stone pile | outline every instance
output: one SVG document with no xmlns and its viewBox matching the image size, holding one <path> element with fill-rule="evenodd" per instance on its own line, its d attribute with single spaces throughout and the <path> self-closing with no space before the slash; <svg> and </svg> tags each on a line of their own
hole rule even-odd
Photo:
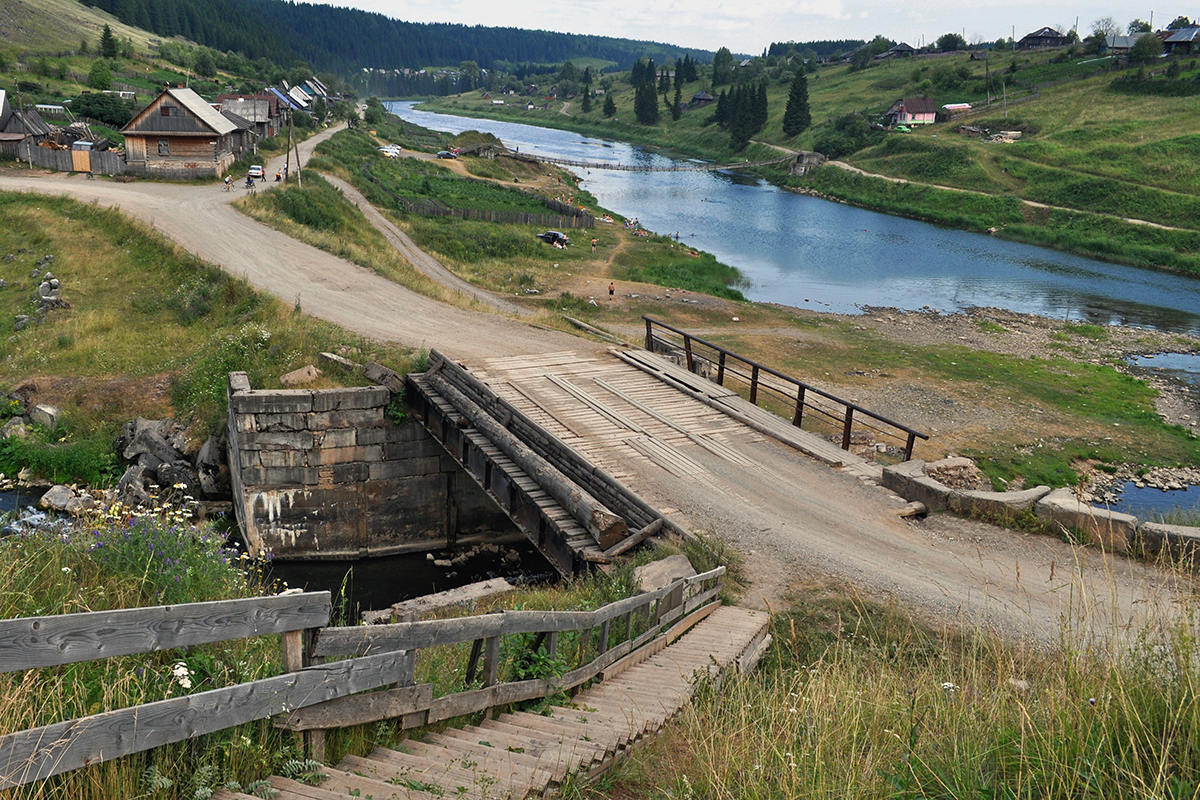
<svg viewBox="0 0 1200 800">
<path fill-rule="evenodd" d="M 925 463 L 925 473 L 931 478 L 946 486 L 954 489 L 977 490 L 987 490 L 991 488 L 990 482 L 978 469 L 975 462 L 971 459 L 958 456 L 952 456 L 938 461 Z"/>
<path fill-rule="evenodd" d="M 169 418 L 154 421 L 138 418 L 127 423 L 116 443 L 116 451 L 127 461 L 133 462 L 118 482 L 117 497 L 127 504 L 145 503 L 155 492 L 153 487 L 174 488 L 195 499 L 227 499 L 230 493 L 229 472 L 225 457 L 225 435 L 211 436 L 202 443 L 189 435 L 188 429 Z"/>
<path fill-rule="evenodd" d="M 50 311 L 59 308 L 70 308 L 70 304 L 62 298 L 60 280 L 51 273 L 48 268 L 54 261 L 54 255 L 47 254 L 39 258 L 31 272 L 30 278 L 42 278 L 36 290 L 37 308 L 36 318 L 32 318 L 26 314 L 15 315 L 14 330 L 19 331 L 30 325 L 30 321 L 42 324 Z M 10 253 L 5 256 L 5 260 L 11 263 L 15 258 L 14 254 Z M 31 252 L 20 249 L 18 253 Z M 0 282 L 4 286 L 8 286 L 7 282 Z"/>
</svg>

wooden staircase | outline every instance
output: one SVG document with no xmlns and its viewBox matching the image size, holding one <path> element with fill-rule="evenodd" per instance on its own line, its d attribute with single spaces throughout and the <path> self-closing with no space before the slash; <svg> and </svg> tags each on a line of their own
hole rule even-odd
<svg viewBox="0 0 1200 800">
<path fill-rule="evenodd" d="M 377 748 L 367 757 L 346 756 L 316 787 L 278 776 L 269 778 L 279 800 L 342 800 L 350 796 L 380 800 L 432 800 L 438 797 L 458 797 L 482 800 L 517 800 L 560 784 L 568 773 L 601 771 L 642 738 L 657 731 L 690 701 L 699 681 L 720 681 L 728 669 L 751 670 L 770 642 L 767 613 L 721 605 L 672 645 L 639 649 L 621 666 L 615 665 L 592 687 L 574 696 L 569 703 L 548 707 L 546 715 L 526 712 L 504 713 L 475 725 L 426 734 L 421 741 L 403 741 L 400 750 Z M 222 790 L 213 796 L 215 800 L 256 800 L 251 796 Z"/>
</svg>

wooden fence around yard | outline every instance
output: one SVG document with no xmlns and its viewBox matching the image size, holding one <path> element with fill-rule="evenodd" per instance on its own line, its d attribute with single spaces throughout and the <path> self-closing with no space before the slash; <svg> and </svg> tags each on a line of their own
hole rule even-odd
<svg viewBox="0 0 1200 800">
<path fill-rule="evenodd" d="M 597 677 L 615 674 L 659 652 L 718 605 L 718 580 L 725 570 L 720 568 L 589 611 L 504 611 L 460 618 L 353 627 L 327 627 L 331 610 L 330 592 L 284 594 L 279 596 L 0 621 L 0 671 L 9 672 L 282 633 L 283 675 L 55 723 L 0 737 L 0 789 L 12 788 L 83 767 L 270 717 L 278 727 L 304 733 L 312 756 L 324 757 L 324 730 L 396 718 L 406 729 L 495 707 L 567 692 Z M 466 661 L 445 674 L 463 674 L 462 689 L 437 697 L 434 683 L 414 684 L 421 650 L 471 643 L 469 654 L 449 653 Z M 502 681 L 499 671 L 504 637 L 521 637 L 504 648 L 510 658 L 532 651 L 546 663 L 571 667 L 561 674 L 513 681 Z M 565 663 L 558 648 L 563 634 L 574 635 L 575 664 Z"/>
</svg>

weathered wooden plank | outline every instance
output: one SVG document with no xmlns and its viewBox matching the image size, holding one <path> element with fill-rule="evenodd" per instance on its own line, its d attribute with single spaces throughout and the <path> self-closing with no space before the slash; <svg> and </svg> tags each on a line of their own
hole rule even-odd
<svg viewBox="0 0 1200 800">
<path fill-rule="evenodd" d="M 684 586 L 717 578 L 726 571 L 723 566 L 687 579 L 680 579 L 658 590 L 633 596 L 604 606 L 594 611 L 510 611 L 453 619 L 410 622 L 385 625 L 327 628 L 320 630 L 313 651 L 314 656 L 336 656 L 357 655 L 388 650 L 416 649 L 471 641 L 492 636 L 540 632 L 553 630 L 566 631 L 596 627 L 606 621 L 653 602 Z"/>
<path fill-rule="evenodd" d="M 293 731 L 334 728 L 363 724 L 402 716 L 430 708 L 433 698 L 433 684 L 394 688 L 384 691 L 353 695 L 335 699 L 292 711 L 284 721 L 277 723 L 277 727 Z"/>
<path fill-rule="evenodd" d="M 363 612 L 363 621 L 368 624 L 377 624 L 393 620 L 402 621 L 411 621 L 428 612 L 456 605 L 464 605 L 510 591 L 515 587 L 505 578 L 496 578 L 400 602 L 380 611 L 371 611 Z"/>
<path fill-rule="evenodd" d="M 374 656 L 315 666 L 280 676 L 48 725 L 0 737 L 0 789 L 10 788 L 82 767 L 220 730 L 347 695 L 397 682 L 408 665 L 405 653 L 386 653 Z"/>
<path fill-rule="evenodd" d="M 39 668 L 110 657 L 157 651 L 323 626 L 328 623 L 331 609 L 329 591 L 278 596 L 27 618 L 0 621 L 0 672 Z"/>
</svg>

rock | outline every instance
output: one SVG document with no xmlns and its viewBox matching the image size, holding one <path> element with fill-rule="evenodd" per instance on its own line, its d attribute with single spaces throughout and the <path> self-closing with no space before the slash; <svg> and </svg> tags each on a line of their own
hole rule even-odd
<svg viewBox="0 0 1200 800">
<path fill-rule="evenodd" d="M 165 490 L 175 488 L 194 498 L 200 495 L 200 481 L 195 472 L 184 462 L 162 463 L 157 469 L 156 473 L 159 485 Z"/>
<path fill-rule="evenodd" d="M 117 484 L 117 498 L 127 505 L 137 505 L 149 501 L 150 497 L 145 488 L 144 468 L 138 465 L 134 465 L 128 468 Z"/>
<path fill-rule="evenodd" d="M 318 354 L 318 359 L 324 364 L 330 366 L 334 366 L 351 371 L 357 370 L 359 365 L 349 359 L 337 354 L 326 352 L 322 352 Z"/>
<path fill-rule="evenodd" d="M 677 554 L 636 568 L 634 572 L 634 581 L 641 592 L 649 592 L 666 587 L 676 579 L 695 576 L 697 573 L 686 556 L 681 554 Z"/>
<path fill-rule="evenodd" d="M 286 374 L 280 377 L 280 382 L 282 386 L 287 387 L 300 385 L 313 382 L 322 373 L 314 366 L 310 364 Z"/>
<path fill-rule="evenodd" d="M 22 418 L 18 417 L 14 417 L 6 422 L 0 429 L 0 439 L 6 439 L 12 437 L 27 438 L 30 433 Z"/>
<path fill-rule="evenodd" d="M 39 502 L 39 506 L 43 508 L 59 511 L 66 511 L 68 502 L 73 498 L 73 493 L 70 487 L 60 484 L 52 487 L 44 494 Z"/>
<path fill-rule="evenodd" d="M 73 515 L 78 515 L 95 509 L 97 504 L 94 498 L 87 493 L 82 495 L 73 497 L 67 501 L 65 508 L 66 512 Z"/>
<path fill-rule="evenodd" d="M 14 325 L 14 330 L 19 331 L 27 327 L 30 321 L 30 317 L 27 315 L 16 315 Z"/>
<path fill-rule="evenodd" d="M 211 499 L 225 499 L 231 497 L 231 476 L 228 467 L 224 464 L 216 465 L 201 465 L 198 469 L 198 474 L 202 496 Z"/>
<path fill-rule="evenodd" d="M 160 462 L 172 462 L 182 460 L 184 456 L 173 448 L 157 430 L 147 427 L 138 432 L 130 443 L 122 452 L 122 456 L 127 460 L 133 460 L 143 453 L 154 455 Z"/>
<path fill-rule="evenodd" d="M 210 436 L 204 443 L 200 449 L 195 462 L 198 467 L 206 466 L 213 467 L 223 464 L 225 460 L 223 437 Z"/>
<path fill-rule="evenodd" d="M 445 559 L 435 559 L 433 563 L 436 567 L 448 568 L 453 566 L 452 561 Z"/>
<path fill-rule="evenodd" d="M 29 415 L 32 422 L 40 424 L 52 432 L 56 429 L 58 420 L 61 415 L 60 409 L 54 406 L 46 404 L 37 404 L 30 410 Z"/>
</svg>

